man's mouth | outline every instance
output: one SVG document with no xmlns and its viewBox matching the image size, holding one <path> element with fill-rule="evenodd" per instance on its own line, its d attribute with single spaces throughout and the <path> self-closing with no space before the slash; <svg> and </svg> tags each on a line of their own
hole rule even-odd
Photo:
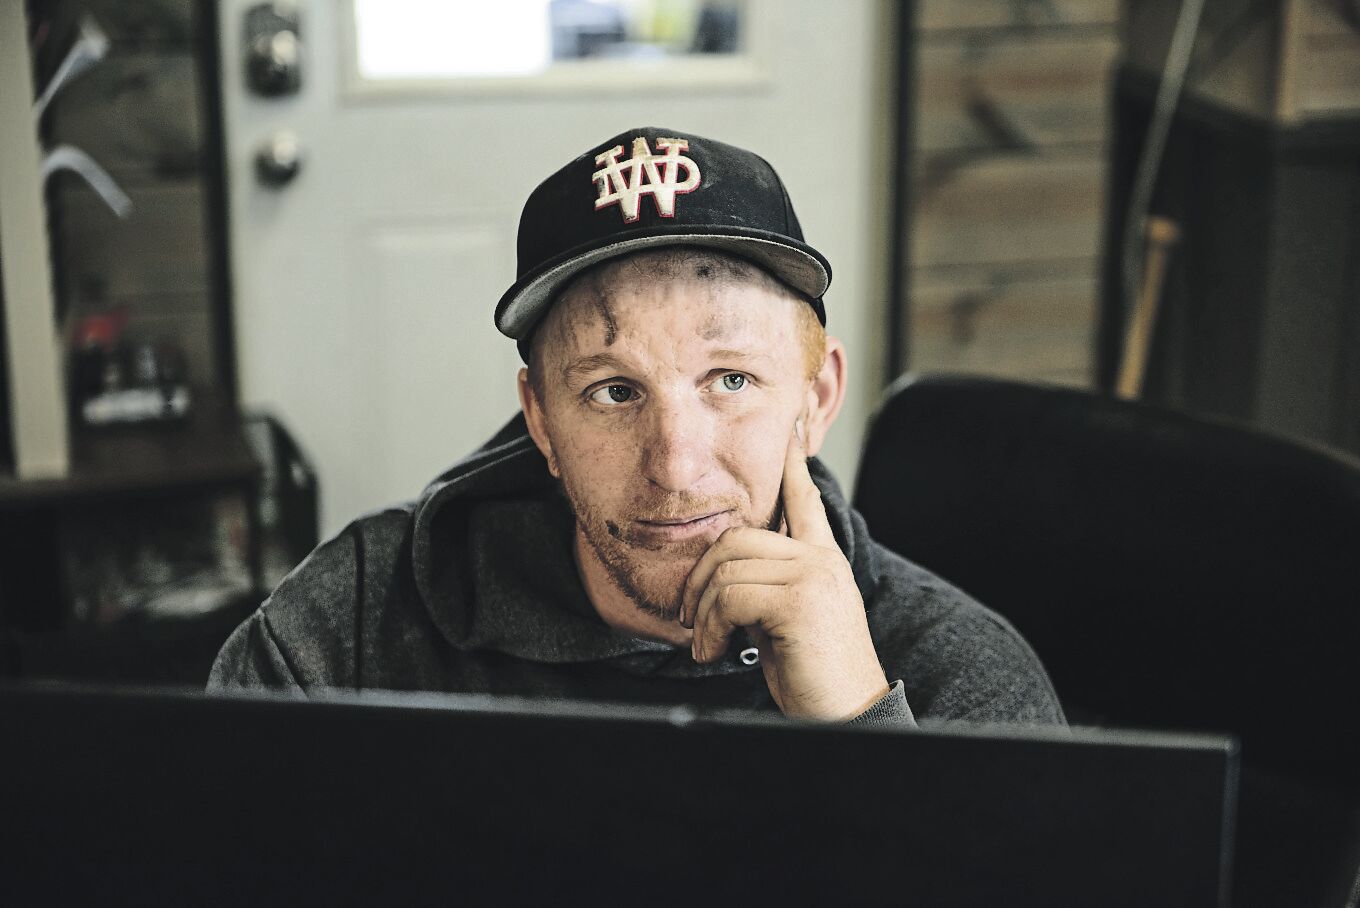
<svg viewBox="0 0 1360 908">
<path fill-rule="evenodd" d="M 654 539 L 679 540 L 709 533 L 719 525 L 724 515 L 729 514 L 728 509 L 674 518 L 637 520 L 636 525 L 640 534 Z"/>
</svg>

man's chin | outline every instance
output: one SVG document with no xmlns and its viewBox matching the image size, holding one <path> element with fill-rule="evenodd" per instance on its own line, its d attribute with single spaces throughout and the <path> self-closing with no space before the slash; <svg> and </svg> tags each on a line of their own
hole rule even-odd
<svg viewBox="0 0 1360 908">
<path fill-rule="evenodd" d="M 621 587 L 642 611 L 665 620 L 678 620 L 683 590 L 692 570 L 699 560 L 697 556 L 669 553 L 659 558 L 660 553 L 649 551 L 636 551 L 626 563 L 612 565 L 610 572 Z"/>
<path fill-rule="evenodd" d="M 687 565 L 691 569 L 716 541 L 718 534 L 692 537 L 681 541 L 668 542 L 661 545 L 634 545 L 630 546 L 638 561 L 652 563 L 659 565 Z"/>
<path fill-rule="evenodd" d="M 659 560 L 646 559 L 634 564 L 632 573 L 640 586 L 644 586 L 648 592 L 654 592 L 664 599 L 678 599 L 690 575 L 698 561 L 698 557 L 678 556 Z"/>
</svg>

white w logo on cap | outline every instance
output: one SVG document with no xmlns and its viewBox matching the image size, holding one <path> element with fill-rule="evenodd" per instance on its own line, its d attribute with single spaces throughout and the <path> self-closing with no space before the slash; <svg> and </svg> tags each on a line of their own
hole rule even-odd
<svg viewBox="0 0 1360 908">
<path fill-rule="evenodd" d="M 675 217 L 675 196 L 692 191 L 700 185 L 701 175 L 695 161 L 680 154 L 688 149 L 688 140 L 673 138 L 656 138 L 657 154 L 652 154 L 645 137 L 636 137 L 633 142 L 632 157 L 625 162 L 618 161 L 624 146 L 618 145 L 596 156 L 595 162 L 602 167 L 591 175 L 600 192 L 595 205 L 596 211 L 615 204 L 620 206 L 625 222 L 633 222 L 639 219 L 641 196 L 651 194 L 660 217 Z M 682 168 L 685 172 L 685 180 L 679 181 Z"/>
</svg>

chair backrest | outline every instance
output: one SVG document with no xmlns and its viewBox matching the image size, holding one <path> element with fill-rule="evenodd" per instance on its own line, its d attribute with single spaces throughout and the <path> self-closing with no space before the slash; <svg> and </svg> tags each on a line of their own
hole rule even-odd
<svg viewBox="0 0 1360 908">
<path fill-rule="evenodd" d="M 1352 724 L 1360 702 L 1360 463 L 1350 457 L 1278 438 L 1243 426 L 1204 420 L 1076 390 L 983 379 L 934 376 L 902 380 L 890 390 L 869 431 L 854 498 L 876 539 L 966 590 L 1014 623 L 1037 650 L 1074 719 L 1137 727 L 1219 730 L 1240 735 L 1247 762 L 1353 787 L 1360 754 Z"/>
</svg>

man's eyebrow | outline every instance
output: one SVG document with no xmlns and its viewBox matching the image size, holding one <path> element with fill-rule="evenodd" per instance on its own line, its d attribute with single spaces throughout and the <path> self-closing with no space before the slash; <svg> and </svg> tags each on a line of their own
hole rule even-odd
<svg viewBox="0 0 1360 908">
<path fill-rule="evenodd" d="M 725 360 L 769 360 L 773 357 L 768 353 L 757 350 L 748 350 L 725 348 L 708 351 L 707 355 L 711 358 Z"/>
<path fill-rule="evenodd" d="M 563 380 L 569 382 L 582 379 L 599 370 L 627 371 L 630 367 L 623 359 L 611 353 L 600 353 L 583 357 L 568 364 L 562 371 Z M 706 356 L 711 359 L 731 361 L 768 361 L 773 358 L 770 354 L 757 350 L 746 350 L 731 348 L 725 348 L 707 351 Z"/>
<path fill-rule="evenodd" d="M 563 379 L 569 382 L 575 379 L 582 378 L 600 369 L 606 369 L 623 371 L 626 367 L 624 362 L 618 357 L 609 353 L 601 353 L 580 358 L 567 365 L 563 370 Z"/>
</svg>

